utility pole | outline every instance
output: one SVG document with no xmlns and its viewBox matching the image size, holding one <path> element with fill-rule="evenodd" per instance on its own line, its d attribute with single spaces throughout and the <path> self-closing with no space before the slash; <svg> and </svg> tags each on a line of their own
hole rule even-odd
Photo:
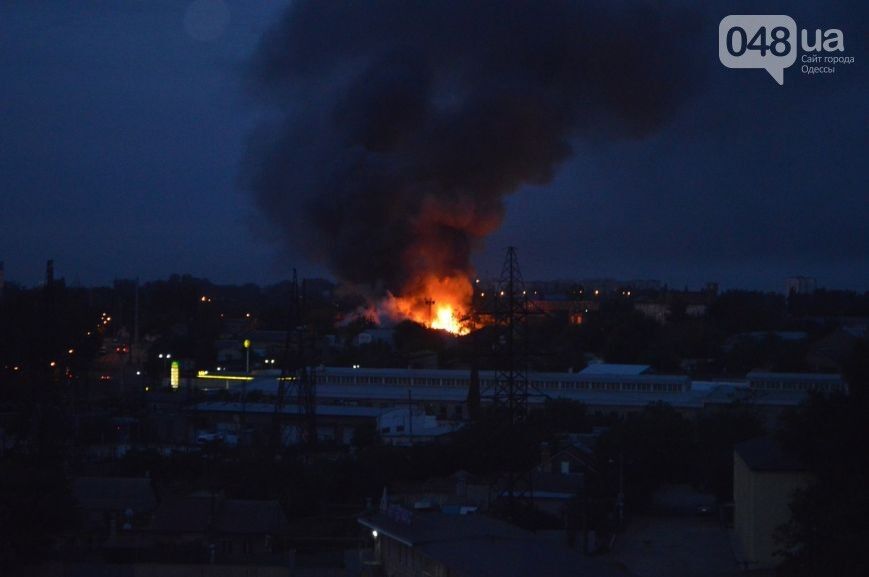
<svg viewBox="0 0 869 577">
<path fill-rule="evenodd" d="M 436 302 L 428 296 L 424 301 L 427 306 L 427 310 L 428 326 L 427 328 L 431 329 L 433 325 L 434 318 L 433 317 L 433 306 Z"/>
<path fill-rule="evenodd" d="M 130 353 L 128 358 L 132 361 L 133 351 L 138 349 L 139 339 L 139 278 L 137 277 L 135 282 L 134 305 L 134 320 L 133 341 L 130 348 Z"/>
<path fill-rule="evenodd" d="M 412 385 L 408 389 L 408 425 L 410 444 L 412 447 L 413 443 L 413 415 L 412 392 Z"/>
<path fill-rule="evenodd" d="M 316 393 L 315 356 L 316 336 L 310 326 L 304 323 L 300 336 L 300 353 L 301 367 L 297 381 L 297 393 L 298 403 L 302 417 L 302 422 L 301 426 L 305 433 L 305 444 L 310 447 L 317 443 L 316 413 Z M 307 282 L 302 280 L 302 311 L 304 315 L 307 311 Z"/>
<path fill-rule="evenodd" d="M 297 377 L 295 372 L 299 358 L 298 350 L 297 333 L 301 320 L 297 272 L 294 267 L 290 295 L 290 303 L 284 349 L 284 356 L 281 366 L 281 373 L 278 379 L 278 387 L 274 407 L 272 427 L 272 442 L 273 448 L 277 448 L 281 445 L 282 437 L 283 410 L 285 406 L 288 383 Z"/>
<path fill-rule="evenodd" d="M 617 506 L 618 526 L 620 530 L 623 526 L 624 516 L 624 506 L 625 502 L 624 487 L 624 452 L 620 450 L 619 457 L 619 492 L 617 498 Z"/>
<path fill-rule="evenodd" d="M 300 442 L 306 445 L 316 444 L 316 406 L 315 357 L 313 353 L 315 348 L 315 335 L 305 323 L 305 315 L 307 291 L 307 285 L 303 279 L 300 291 L 297 273 L 294 268 L 291 288 L 290 309 L 283 364 L 278 382 L 278 393 L 274 406 L 272 441 L 274 448 L 279 447 L 283 411 L 290 387 L 295 387 L 298 415 L 297 431 Z"/>
</svg>

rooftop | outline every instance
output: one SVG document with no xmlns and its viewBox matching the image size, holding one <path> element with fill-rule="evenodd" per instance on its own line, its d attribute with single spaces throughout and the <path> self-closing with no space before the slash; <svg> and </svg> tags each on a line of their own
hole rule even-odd
<svg viewBox="0 0 869 577">
<path fill-rule="evenodd" d="M 380 513 L 372 516 L 358 519 L 362 525 L 378 531 L 382 538 L 389 538 L 413 548 L 433 560 L 449 568 L 451 575 L 467 577 L 535 577 L 542 575 L 555 577 L 580 575 L 594 577 L 627 576 L 627 572 L 603 560 L 585 557 L 578 551 L 542 539 L 531 533 L 501 521 L 481 515 L 449 515 L 441 513 L 415 513 L 408 525 Z"/>
<path fill-rule="evenodd" d="M 842 378 L 840 374 L 832 373 L 795 373 L 773 372 L 754 370 L 745 375 L 749 381 L 766 380 L 816 382 L 821 381 L 835 383 L 842 383 Z"/>
<path fill-rule="evenodd" d="M 588 364 L 589 365 L 577 374 L 588 376 L 589 375 L 638 375 L 645 374 L 650 370 L 650 365 L 640 364 L 623 364 L 601 363 Z"/>
<path fill-rule="evenodd" d="M 772 437 L 766 436 L 749 440 L 736 445 L 735 451 L 751 470 L 761 472 L 798 472 L 807 470 L 806 466 L 795 456 L 785 451 Z"/>
<path fill-rule="evenodd" d="M 275 413 L 275 403 L 203 402 L 195 405 L 192 409 L 199 412 L 256 413 Z M 376 418 L 390 409 L 361 406 L 350 406 L 317 404 L 314 412 L 319 416 L 342 417 L 365 417 Z M 282 407 L 282 414 L 302 414 L 301 406 L 294 404 L 287 404 Z"/>
</svg>

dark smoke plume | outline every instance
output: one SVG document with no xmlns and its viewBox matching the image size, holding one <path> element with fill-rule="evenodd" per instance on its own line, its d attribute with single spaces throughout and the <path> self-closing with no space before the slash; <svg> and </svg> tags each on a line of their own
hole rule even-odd
<svg viewBox="0 0 869 577">
<path fill-rule="evenodd" d="M 479 2 L 471 0 L 385 1 L 296 0 L 282 20 L 264 38 L 251 67 L 255 91 L 274 112 L 253 136 L 246 170 L 259 205 L 295 245 L 303 243 L 341 279 L 377 294 L 389 290 L 399 294 L 423 275 L 467 275 L 471 251 L 502 222 L 505 196 L 525 184 L 548 183 L 558 165 L 571 155 L 571 140 L 580 137 L 639 137 L 664 124 L 695 83 L 684 54 L 691 53 L 698 22 L 691 13 L 659 3 L 539 1 Z"/>
</svg>

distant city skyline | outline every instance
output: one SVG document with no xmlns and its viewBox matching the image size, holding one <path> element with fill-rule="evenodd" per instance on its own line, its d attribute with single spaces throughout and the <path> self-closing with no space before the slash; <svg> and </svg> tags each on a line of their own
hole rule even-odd
<svg viewBox="0 0 869 577">
<path fill-rule="evenodd" d="M 696 283 L 673 283 L 665 279 L 652 276 L 642 277 L 591 276 L 577 277 L 552 277 L 542 278 L 526 277 L 525 282 L 529 284 L 549 284 L 556 285 L 574 283 L 585 284 L 587 288 L 602 287 L 602 290 L 616 291 L 621 287 L 630 286 L 640 290 L 653 290 L 656 285 L 661 288 L 675 291 L 686 290 L 695 291 L 708 290 L 711 285 L 718 290 L 752 290 L 787 293 L 793 291 L 806 294 L 818 290 L 849 290 L 857 292 L 869 292 L 847 287 L 826 286 L 814 277 L 803 275 L 792 275 L 781 279 L 778 287 L 729 286 L 712 279 Z M 219 285 L 230 286 L 238 286 L 251 283 L 264 287 L 291 281 L 291 277 L 282 278 L 261 282 L 246 280 L 239 282 L 223 281 L 186 272 L 174 272 L 164 276 L 152 278 L 134 277 L 115 277 L 106 282 L 86 283 L 74 275 L 70 277 L 55 273 L 55 264 L 52 259 L 52 277 L 54 281 L 62 280 L 67 286 L 92 288 L 112 286 L 115 281 L 126 281 L 137 280 L 142 283 L 165 281 L 175 275 L 182 276 L 187 275 Z M 24 282 L 7 274 L 4 261 L 0 261 L 0 287 L 5 283 L 16 284 L 24 288 L 36 288 L 45 284 L 47 261 L 44 265 L 41 277 L 34 282 Z M 302 274 L 302 278 L 320 278 L 340 284 L 325 270 L 322 274 Z M 479 274 L 477 278 L 493 282 L 498 280 L 497 274 Z"/>
</svg>

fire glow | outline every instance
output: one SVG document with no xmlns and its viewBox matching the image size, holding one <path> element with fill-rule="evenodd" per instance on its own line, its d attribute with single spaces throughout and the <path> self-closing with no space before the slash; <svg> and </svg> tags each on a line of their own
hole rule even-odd
<svg viewBox="0 0 869 577">
<path fill-rule="evenodd" d="M 415 281 L 401 296 L 390 295 L 383 300 L 378 307 L 378 312 L 393 320 L 408 319 L 433 329 L 443 330 L 458 335 L 468 334 L 467 318 L 470 310 L 473 289 L 469 279 L 464 276 L 455 276 L 439 278 L 433 274 Z"/>
</svg>

